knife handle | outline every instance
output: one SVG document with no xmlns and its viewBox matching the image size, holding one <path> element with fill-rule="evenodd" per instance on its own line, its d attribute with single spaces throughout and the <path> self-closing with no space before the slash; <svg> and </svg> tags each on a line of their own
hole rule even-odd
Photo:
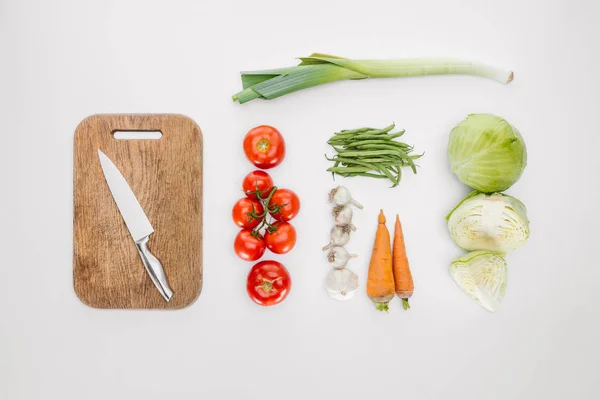
<svg viewBox="0 0 600 400">
<path fill-rule="evenodd" d="M 147 244 L 150 236 L 146 236 L 135 242 L 138 251 L 145 267 L 152 281 L 163 297 L 167 302 L 172 298 L 173 292 L 169 285 L 161 263 L 151 252 L 148 248 Z"/>
</svg>

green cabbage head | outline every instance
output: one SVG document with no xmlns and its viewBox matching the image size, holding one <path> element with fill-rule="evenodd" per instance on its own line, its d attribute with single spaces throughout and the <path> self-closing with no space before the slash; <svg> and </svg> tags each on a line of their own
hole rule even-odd
<svg viewBox="0 0 600 400">
<path fill-rule="evenodd" d="M 525 205 L 519 200 L 514 197 L 501 193 L 485 194 L 474 191 L 459 203 L 450 213 L 447 217 L 448 227 L 451 236 L 457 245 L 467 250 L 485 250 L 503 253 L 514 250 L 524 244 L 530 236 L 529 222 Z"/>
<path fill-rule="evenodd" d="M 479 304 L 488 310 L 493 312 L 498 308 L 505 293 L 507 281 L 507 266 L 505 261 L 501 254 L 487 251 L 475 251 L 466 254 L 454 261 L 450 266 L 450 274 L 453 279 L 463 291 Z"/>
<path fill-rule="evenodd" d="M 504 191 L 513 185 L 520 177 L 527 163 L 527 155 L 525 143 L 518 130 L 504 119 L 490 114 L 471 114 L 451 131 L 448 146 L 448 155 L 451 171 L 456 174 L 461 182 L 481 192 L 490 193 Z"/>
</svg>

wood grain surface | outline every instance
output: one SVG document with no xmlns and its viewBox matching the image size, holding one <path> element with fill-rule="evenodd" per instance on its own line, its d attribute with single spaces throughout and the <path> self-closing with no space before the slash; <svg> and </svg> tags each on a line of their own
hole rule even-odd
<svg viewBox="0 0 600 400">
<path fill-rule="evenodd" d="M 199 296 L 202 285 L 202 134 L 194 121 L 182 115 L 94 115 L 83 120 L 76 129 L 74 140 L 74 192 L 73 267 L 74 289 L 80 300 L 91 307 L 114 309 L 175 309 L 189 306 Z M 162 263 L 174 295 L 170 302 L 164 301 L 145 270 L 134 243 L 106 183 L 97 154 L 98 149 L 102 150 L 115 164 L 129 184 L 153 226 L 155 232 L 150 235 L 149 248 Z M 117 130 L 160 130 L 163 138 L 156 140 L 116 140 L 112 134 Z"/>
</svg>

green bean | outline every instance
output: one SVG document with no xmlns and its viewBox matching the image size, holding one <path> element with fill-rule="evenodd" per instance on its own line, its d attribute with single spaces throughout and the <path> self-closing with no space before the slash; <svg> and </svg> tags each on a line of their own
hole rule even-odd
<svg viewBox="0 0 600 400">
<path fill-rule="evenodd" d="M 395 126 L 395 124 L 393 124 L 381 129 L 376 129 L 368 130 L 360 133 L 362 134 L 377 135 L 381 135 L 386 134 L 392 130 Z"/>
<path fill-rule="evenodd" d="M 332 144 L 330 143 L 335 143 L 342 142 L 346 140 L 350 140 L 356 135 L 352 134 L 339 134 L 329 139 L 327 143 Z"/>
<path fill-rule="evenodd" d="M 397 186 L 396 180 L 394 176 L 391 174 L 387 168 L 381 168 L 381 172 L 382 172 L 391 180 L 393 184 L 392 188 L 393 187 Z"/>
<path fill-rule="evenodd" d="M 390 160 L 386 158 L 362 158 L 361 160 L 365 162 L 372 163 L 380 163 L 389 162 Z"/>
<path fill-rule="evenodd" d="M 338 167 L 340 163 L 339 161 L 335 161 L 334 166 L 334 167 Z M 332 178 L 334 178 L 335 177 L 333 171 L 332 174 Z M 326 157 L 327 159 L 327 156 Z"/>
<path fill-rule="evenodd" d="M 416 166 L 411 158 L 407 158 L 407 162 L 410 166 L 414 174 L 417 174 Z"/>
<path fill-rule="evenodd" d="M 399 183 L 401 179 L 402 175 L 401 168 L 397 168 L 397 182 Z"/>
<path fill-rule="evenodd" d="M 345 177 L 356 176 L 362 176 L 375 178 L 384 179 L 388 179 L 387 176 L 368 172 L 358 172 L 356 173 L 335 173 L 337 174 Z"/>
<path fill-rule="evenodd" d="M 368 140 L 372 139 L 379 140 L 384 140 L 389 141 L 402 135 L 404 133 L 397 133 L 395 134 L 380 135 L 364 134 L 356 135 L 350 138 L 352 140 Z"/>
<path fill-rule="evenodd" d="M 336 135 L 343 134 L 354 134 L 366 132 L 372 132 L 372 134 L 382 134 L 386 133 L 390 131 L 396 126 L 393 122 L 392 124 L 382 129 L 372 128 L 369 127 L 350 130 L 343 130 L 337 133 L 336 134 Z"/>
<path fill-rule="evenodd" d="M 360 172 L 367 172 L 372 171 L 372 169 L 368 167 L 331 167 L 326 171 L 336 173 L 343 172 L 347 173 Z"/>
<path fill-rule="evenodd" d="M 396 182 L 396 186 L 399 184 L 400 180 L 398 174 L 399 176 L 399 173 L 400 167 L 396 166 L 392 166 L 388 167 L 388 169 L 393 176 L 394 182 Z"/>
<path fill-rule="evenodd" d="M 373 164 L 369 163 L 356 159 L 352 159 L 341 157 L 340 158 L 339 156 L 335 158 L 336 162 L 338 162 L 344 165 L 350 165 L 348 164 L 356 165 L 360 165 L 364 167 L 370 168 L 372 170 L 376 170 L 377 166 Z M 333 161 L 333 159 L 329 159 L 327 160 Z M 333 166 L 336 167 L 336 165 Z"/>
<path fill-rule="evenodd" d="M 355 157 L 368 156 L 391 155 L 398 155 L 401 150 L 376 150 L 360 151 L 346 150 L 342 151 L 338 151 L 338 153 L 346 157 Z"/>
<path fill-rule="evenodd" d="M 396 137 L 403 136 L 401 135 L 405 132 L 403 131 L 393 134 L 387 134 L 388 128 L 380 130 L 371 130 L 363 131 L 356 133 L 340 133 L 330 138 L 328 142 L 335 142 L 349 140 L 356 140 L 360 138 L 367 137 L 373 139 L 379 139 L 390 140 Z"/>
<path fill-rule="evenodd" d="M 350 130 L 343 130 L 339 132 L 335 133 L 336 135 L 345 134 L 352 134 L 367 131 L 372 130 L 376 130 L 376 128 L 364 127 L 365 128 L 361 128 Z"/>
<path fill-rule="evenodd" d="M 362 140 L 345 144 L 343 145 L 347 148 L 348 147 L 356 147 L 365 145 L 376 144 L 382 144 L 391 145 L 403 148 L 407 148 L 412 147 L 408 145 L 408 144 L 400 142 L 396 142 L 387 140 L 375 139 L 369 139 L 365 140 Z"/>
<path fill-rule="evenodd" d="M 373 177 L 374 178 L 386 179 L 387 177 L 384 175 L 369 173 L 358 173 L 357 176 Z"/>
<path fill-rule="evenodd" d="M 389 145 L 383 144 L 368 144 L 366 145 L 358 146 L 358 149 L 361 150 L 365 149 L 366 150 L 373 149 L 386 150 L 398 150 L 398 149 L 402 150 L 402 148 L 398 146 Z"/>
<path fill-rule="evenodd" d="M 388 139 L 388 135 L 354 135 L 356 136 L 338 138 L 338 137 L 333 138 L 328 141 L 328 144 L 342 145 L 346 145 L 354 141 L 365 140 L 369 139 L 373 140 L 391 140 L 391 138 Z"/>
</svg>

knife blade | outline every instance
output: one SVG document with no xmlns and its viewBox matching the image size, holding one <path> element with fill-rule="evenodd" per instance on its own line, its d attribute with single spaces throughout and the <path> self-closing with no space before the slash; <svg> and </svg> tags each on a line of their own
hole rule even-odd
<svg viewBox="0 0 600 400">
<path fill-rule="evenodd" d="M 149 239 L 149 235 L 153 233 L 154 229 L 126 180 L 112 161 L 98 148 L 98 154 L 102 170 L 110 191 L 122 217 L 132 237 L 145 268 L 154 284 L 167 302 L 172 298 L 173 292 L 169 285 L 168 281 L 161 263 L 151 252 L 148 248 L 147 244 Z"/>
</svg>

